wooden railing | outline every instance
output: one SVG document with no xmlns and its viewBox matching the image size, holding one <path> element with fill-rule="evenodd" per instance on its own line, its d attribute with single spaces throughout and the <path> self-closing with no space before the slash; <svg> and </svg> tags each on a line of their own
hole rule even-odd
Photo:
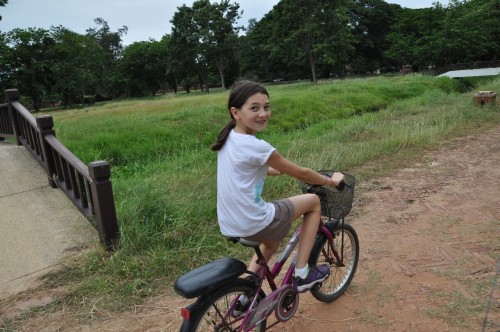
<svg viewBox="0 0 500 332">
<path fill-rule="evenodd" d="M 41 166 L 45 169 L 48 175 L 49 184 L 54 188 L 59 187 L 97 229 L 102 243 L 109 249 L 115 248 L 119 237 L 119 232 L 110 177 L 110 167 L 107 161 L 95 161 L 86 165 L 80 160 L 60 142 L 56 139 L 52 117 L 47 115 L 35 117 L 19 102 L 19 93 L 17 89 L 9 89 L 4 92 L 8 100 L 8 104 L 0 104 L 0 139 L 8 137 L 14 137 L 19 145 L 24 145 Z"/>
<path fill-rule="evenodd" d="M 0 140 L 4 140 L 7 137 L 14 137 L 14 133 L 12 125 L 12 121 L 10 115 L 8 105 L 7 103 L 3 104 L 0 104 Z"/>
</svg>

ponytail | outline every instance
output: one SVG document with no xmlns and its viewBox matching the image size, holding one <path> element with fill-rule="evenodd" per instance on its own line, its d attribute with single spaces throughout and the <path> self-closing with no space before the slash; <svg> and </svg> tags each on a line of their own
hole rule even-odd
<svg viewBox="0 0 500 332">
<path fill-rule="evenodd" d="M 236 122 L 233 118 L 220 132 L 215 143 L 210 146 L 210 147 L 212 151 L 218 151 L 222 148 L 226 141 L 231 131 L 236 126 Z"/>
<path fill-rule="evenodd" d="M 250 81 L 246 80 L 242 80 L 234 84 L 230 93 L 228 101 L 228 109 L 231 117 L 231 121 L 221 130 L 215 143 L 210 146 L 211 150 L 218 151 L 222 148 L 226 141 L 231 131 L 236 125 L 236 121 L 231 113 L 231 108 L 240 109 L 244 104 L 249 97 L 257 93 L 261 93 L 266 95 L 269 97 L 267 90 L 261 85 L 257 83 Z"/>
</svg>

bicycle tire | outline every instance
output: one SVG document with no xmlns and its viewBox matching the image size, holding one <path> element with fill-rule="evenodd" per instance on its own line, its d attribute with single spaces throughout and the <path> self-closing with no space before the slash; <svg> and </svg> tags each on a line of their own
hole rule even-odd
<svg viewBox="0 0 500 332">
<path fill-rule="evenodd" d="M 353 278 L 356 270 L 359 258 L 359 242 L 358 237 L 352 225 L 344 224 L 343 228 L 344 236 L 344 266 L 338 266 L 337 261 L 327 240 L 326 234 L 319 234 L 316 240 L 309 259 L 309 264 L 312 266 L 326 263 L 330 265 L 330 276 L 320 285 L 311 289 L 311 294 L 318 300 L 322 302 L 332 302 L 342 295 L 346 290 Z M 342 238 L 342 225 L 339 223 L 333 228 L 332 233 L 334 236 L 334 246 L 340 253 Z"/>
<path fill-rule="evenodd" d="M 240 328 L 243 319 L 234 318 L 234 315 L 228 315 L 231 320 L 223 322 L 223 318 L 215 311 L 214 304 L 222 314 L 222 316 L 226 316 L 228 306 L 238 297 L 243 294 L 247 296 L 250 300 L 255 291 L 255 284 L 247 279 L 237 279 L 227 285 L 207 295 L 202 296 L 197 300 L 191 313 L 191 319 L 183 321 L 180 330 L 182 332 L 213 331 L 235 331 Z M 263 320 L 254 331 L 261 332 L 266 330 L 267 320 Z M 265 297 L 265 293 L 261 291 L 258 296 L 257 304 Z M 209 296 L 213 301 L 209 301 Z"/>
</svg>

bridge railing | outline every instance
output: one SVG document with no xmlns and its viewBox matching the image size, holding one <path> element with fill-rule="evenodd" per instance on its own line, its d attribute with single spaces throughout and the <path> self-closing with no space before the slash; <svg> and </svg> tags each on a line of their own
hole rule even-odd
<svg viewBox="0 0 500 332">
<path fill-rule="evenodd" d="M 0 104 L 0 140 L 4 140 L 7 137 L 14 137 L 14 133 L 12 125 L 12 120 L 10 116 L 8 105 L 7 103 L 2 103 L 4 104 Z"/>
<path fill-rule="evenodd" d="M 54 188 L 59 187 L 97 229 L 102 243 L 110 250 L 116 245 L 119 238 L 119 232 L 110 177 L 110 167 L 107 161 L 95 161 L 86 165 L 62 144 L 56 137 L 53 127 L 53 118 L 47 115 L 35 117 L 18 101 L 20 96 L 17 89 L 9 89 L 4 92 L 8 100 L 8 104 L 0 104 L 0 137 L 14 137 L 19 145 L 24 145 L 41 166 L 45 169 L 48 175 L 49 184 Z"/>
</svg>

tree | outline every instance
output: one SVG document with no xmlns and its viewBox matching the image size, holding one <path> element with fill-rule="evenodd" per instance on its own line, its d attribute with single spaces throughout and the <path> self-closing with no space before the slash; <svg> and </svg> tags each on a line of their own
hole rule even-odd
<svg viewBox="0 0 500 332">
<path fill-rule="evenodd" d="M 174 65 L 173 58 L 171 52 L 171 47 L 172 39 L 170 35 L 166 34 L 161 38 L 162 47 L 164 47 L 165 57 L 165 80 L 168 86 L 176 93 L 178 88 L 177 86 L 177 82 L 176 78 L 174 74 Z M 167 86 L 161 89 L 164 91 L 167 89 Z"/>
<path fill-rule="evenodd" d="M 240 18 L 238 10 L 240 5 L 236 4 L 232 4 L 227 0 L 223 0 L 219 3 L 215 3 L 211 4 L 209 0 L 198 0 L 193 3 L 194 18 L 194 23 L 196 26 L 199 37 L 201 51 L 206 59 L 215 65 L 219 73 L 222 88 L 226 89 L 225 78 L 226 66 L 232 55 L 236 51 L 237 45 L 237 32 L 243 27 L 235 27 L 236 20 Z"/>
<path fill-rule="evenodd" d="M 386 38 L 390 28 L 396 20 L 396 13 L 401 7 L 397 5 L 389 4 L 382 0 L 355 0 L 349 10 L 349 15 L 350 19 L 349 24 L 351 28 L 355 42 L 354 46 L 355 51 L 350 62 L 354 71 L 360 73 L 372 72 L 379 68 L 391 65 L 384 59 L 384 53 L 390 46 Z"/>
<path fill-rule="evenodd" d="M 94 28 L 90 28 L 86 30 L 88 36 L 93 37 L 103 49 L 107 52 L 110 59 L 115 60 L 121 55 L 123 48 L 121 37 L 129 31 L 127 26 L 120 27 L 117 32 L 112 32 L 109 27 L 108 23 L 102 18 L 97 18 L 93 20 L 98 27 Z"/>
<path fill-rule="evenodd" d="M 411 63 L 413 59 L 414 49 L 417 38 L 416 34 L 420 27 L 415 22 L 412 16 L 413 11 L 410 9 L 401 9 L 398 14 L 396 22 L 390 29 L 390 31 L 387 36 L 387 40 L 390 46 L 385 53 L 385 57 L 394 63 L 398 63 L 398 66 Z"/>
<path fill-rule="evenodd" d="M 274 77 L 280 77 L 285 76 L 279 73 L 287 69 L 283 57 L 284 54 L 280 52 L 273 53 L 272 40 L 274 31 L 278 29 L 275 25 L 277 24 L 278 14 L 276 11 L 272 10 L 259 21 L 251 20 L 245 36 L 240 37 L 240 62 L 241 76 L 255 80 L 269 81 Z"/>
<path fill-rule="evenodd" d="M 11 88 L 11 82 L 12 70 L 14 69 L 9 62 L 12 57 L 10 54 L 11 50 L 7 44 L 7 34 L 0 32 L 0 91 L 4 91 L 9 88 Z M 0 99 L 4 101 L 4 96 Z"/>
<path fill-rule="evenodd" d="M 280 25 L 281 33 L 276 41 L 277 47 L 274 52 L 279 52 L 284 49 L 291 52 L 288 62 L 289 67 L 295 58 L 302 58 L 308 62 L 313 83 L 317 81 L 316 67 L 318 63 L 329 65 L 338 65 L 347 59 L 352 50 L 352 36 L 348 26 L 347 6 L 351 0 L 340 0 L 336 1 L 324 0 L 311 1 L 307 0 L 282 0 L 279 6 L 274 7 L 281 13 Z M 301 50 L 295 46 L 300 44 Z"/>
<path fill-rule="evenodd" d="M 136 42 L 126 47 L 123 52 L 122 57 L 118 63 L 117 69 L 119 72 L 119 76 L 124 84 L 124 88 L 127 96 L 143 96 L 147 94 L 154 96 L 159 89 L 163 90 L 166 79 L 168 52 L 168 48 L 167 39 L 163 39 L 159 42 L 153 40 L 140 42 Z"/>
<path fill-rule="evenodd" d="M 219 3 L 212 3 L 208 0 L 198 0 L 193 3 L 192 7 L 183 6 L 179 7 L 172 20 L 171 50 L 174 57 L 174 61 L 178 63 L 182 69 L 178 71 L 189 88 L 193 76 L 198 76 L 208 90 L 208 80 L 211 64 L 216 68 L 220 76 L 221 86 L 225 88 L 225 79 L 226 67 L 236 51 L 237 47 L 237 33 L 241 27 L 235 27 L 236 20 L 240 18 L 238 10 L 239 4 L 232 4 L 227 0 L 223 0 Z"/>
<path fill-rule="evenodd" d="M 2 60 L 6 66 L 3 70 L 10 77 L 10 81 L 12 85 L 19 89 L 21 93 L 29 98 L 35 111 L 39 111 L 42 105 L 42 101 L 50 90 L 50 87 L 53 82 L 53 76 L 50 70 L 53 59 L 53 51 L 55 42 L 47 30 L 41 29 L 30 28 L 28 29 L 14 29 L 6 34 L 6 42 L 10 49 L 6 53 L 6 58 Z"/>
<path fill-rule="evenodd" d="M 55 41 L 54 52 L 54 61 L 51 67 L 54 79 L 50 89 L 55 93 L 59 94 L 65 105 L 70 105 L 76 102 L 83 103 L 86 95 L 90 95 L 94 96 L 96 93 L 96 88 L 99 84 L 99 80 L 101 65 L 105 58 L 105 52 L 97 43 L 93 38 L 73 32 L 61 26 L 51 28 L 52 35 Z"/>
<path fill-rule="evenodd" d="M 192 18 L 194 15 L 193 9 L 185 5 L 177 8 L 178 9 L 171 20 L 172 28 L 171 40 L 169 46 L 169 52 L 171 60 L 171 64 L 168 75 L 176 78 L 175 81 L 180 82 L 184 81 L 184 87 L 188 93 L 191 87 L 192 77 L 198 76 L 206 85 L 208 78 L 208 73 L 206 73 L 206 67 L 201 61 L 197 29 Z M 176 82 L 175 87 L 178 87 Z"/>
<path fill-rule="evenodd" d="M 442 25 L 444 27 L 428 38 L 425 43 L 426 49 L 435 51 L 433 61 L 438 64 L 446 64 L 484 60 L 498 59 L 500 56 L 500 28 L 498 22 L 498 17 L 500 17 L 500 2 L 497 0 L 477 0 L 465 1 L 451 0 L 444 19 Z"/>
<path fill-rule="evenodd" d="M 150 46 L 146 55 L 147 64 L 145 70 L 150 91 L 153 95 L 159 89 L 164 93 L 167 88 L 166 84 L 167 80 L 167 73 L 169 65 L 169 45 L 170 39 L 168 35 L 163 37 L 159 42 L 150 40 Z"/>
<path fill-rule="evenodd" d="M 118 93 L 114 89 L 114 79 L 113 74 L 115 71 L 115 65 L 123 50 L 123 47 L 121 37 L 128 32 L 128 28 L 125 25 L 116 32 L 111 31 L 107 22 L 101 18 L 96 18 L 94 21 L 97 26 L 96 28 L 90 28 L 86 30 L 87 36 L 95 39 L 105 52 L 106 56 L 102 64 L 101 75 L 97 89 L 98 93 L 109 96 Z"/>
<path fill-rule="evenodd" d="M 396 22 L 390 29 L 387 39 L 391 45 L 385 53 L 388 58 L 401 64 L 411 64 L 415 66 L 426 67 L 430 65 L 440 66 L 455 63 L 496 59 L 500 58 L 500 46 L 498 42 L 500 35 L 500 29 L 497 23 L 500 12 L 500 6 L 497 0 L 473 0 L 467 1 L 451 0 L 447 8 L 436 2 L 433 8 L 415 9 L 403 9 L 399 12 Z"/>
<path fill-rule="evenodd" d="M 386 40 L 392 45 L 386 50 L 386 57 L 399 65 L 411 64 L 415 67 L 422 66 L 428 64 L 434 56 L 436 50 L 430 49 L 425 46 L 433 35 L 439 34 L 443 27 L 444 7 L 413 9 L 404 8 L 398 11 L 395 24 L 391 28 Z M 426 48 L 424 52 L 422 48 Z"/>
<path fill-rule="evenodd" d="M 0 0 L 0 7 L 4 7 L 8 2 L 8 0 Z M 0 21 L 2 20 L 2 16 L 0 14 Z"/>
</svg>

